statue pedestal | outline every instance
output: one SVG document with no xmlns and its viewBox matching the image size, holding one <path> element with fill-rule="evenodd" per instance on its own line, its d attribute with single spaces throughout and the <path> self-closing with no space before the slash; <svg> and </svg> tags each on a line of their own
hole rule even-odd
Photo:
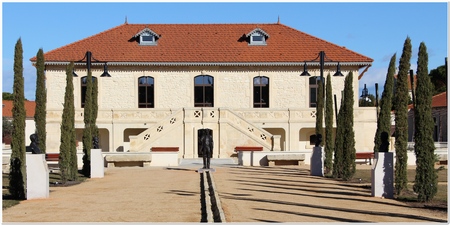
<svg viewBox="0 0 450 225">
<path fill-rule="evenodd" d="M 91 156 L 91 164 L 90 162 L 91 170 L 91 178 L 103 178 L 104 176 L 104 160 L 103 158 L 101 149 L 91 149 L 90 158 Z"/>
<path fill-rule="evenodd" d="M 381 197 L 393 199 L 394 187 L 394 175 L 393 152 L 376 152 L 373 166 L 371 171 L 372 173 L 372 197 Z"/>
<path fill-rule="evenodd" d="M 324 175 L 323 169 L 324 167 L 324 159 L 323 154 L 322 147 L 314 147 L 313 150 L 311 157 L 310 170 L 310 175 L 313 176 L 319 176 L 323 177 Z"/>
<path fill-rule="evenodd" d="M 201 168 L 196 171 L 199 173 L 210 172 L 214 172 L 217 171 L 213 168 L 207 169 Z"/>
<path fill-rule="evenodd" d="M 49 196 L 49 170 L 45 158 L 45 154 L 26 154 L 26 158 L 27 188 L 26 192 L 27 200 L 33 199 L 48 198 Z"/>
</svg>

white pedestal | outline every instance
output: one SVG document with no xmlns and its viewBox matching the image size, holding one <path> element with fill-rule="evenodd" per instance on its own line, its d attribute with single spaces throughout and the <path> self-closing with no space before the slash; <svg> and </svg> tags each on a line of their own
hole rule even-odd
<svg viewBox="0 0 450 225">
<path fill-rule="evenodd" d="M 394 175 L 393 152 L 376 152 L 374 161 L 372 169 L 372 197 L 381 197 L 393 199 L 394 187 Z"/>
<path fill-rule="evenodd" d="M 91 164 L 90 162 L 91 168 L 91 178 L 103 178 L 104 176 L 104 160 L 103 158 L 101 149 L 91 149 Z"/>
<path fill-rule="evenodd" d="M 49 170 L 45 158 L 45 154 L 26 154 L 26 162 L 27 184 L 27 191 L 26 195 L 28 200 L 32 199 L 49 198 Z"/>
<path fill-rule="evenodd" d="M 322 147 L 314 147 L 313 150 L 313 154 L 312 152 L 311 159 L 310 170 L 311 176 L 324 176 L 323 167 L 324 169 L 324 159 L 323 154 Z"/>
</svg>

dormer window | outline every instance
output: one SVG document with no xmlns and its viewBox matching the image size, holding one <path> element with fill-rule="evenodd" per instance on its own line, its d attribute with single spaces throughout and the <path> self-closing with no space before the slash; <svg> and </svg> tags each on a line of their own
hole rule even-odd
<svg viewBox="0 0 450 225">
<path fill-rule="evenodd" d="M 249 39 L 249 45 L 266 45 L 266 41 L 269 36 L 268 34 L 261 29 L 259 28 L 257 28 L 255 29 L 246 35 Z"/>
<path fill-rule="evenodd" d="M 160 36 L 148 28 L 145 28 L 145 29 L 141 31 L 132 37 L 136 38 L 139 43 L 139 45 L 157 45 L 157 41 L 160 37 Z"/>
<path fill-rule="evenodd" d="M 141 44 L 139 45 L 153 45 L 157 44 L 155 42 L 155 36 L 150 34 L 151 33 L 144 33 L 142 34 L 141 34 L 139 43 Z"/>
</svg>

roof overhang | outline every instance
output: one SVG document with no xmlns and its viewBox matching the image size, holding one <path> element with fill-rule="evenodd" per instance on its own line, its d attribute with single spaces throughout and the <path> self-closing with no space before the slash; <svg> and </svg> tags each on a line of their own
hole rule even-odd
<svg viewBox="0 0 450 225">
<path fill-rule="evenodd" d="M 299 66 L 304 67 L 305 62 L 106 62 L 110 66 Z M 339 62 L 341 66 L 356 66 L 361 67 L 368 66 L 372 64 L 371 62 Z M 50 62 L 46 61 L 44 65 L 55 66 L 67 65 L 71 62 Z M 320 62 L 306 62 L 307 66 L 320 66 Z M 325 62 L 323 66 L 337 66 L 338 62 Z M 98 63 L 92 61 L 91 65 L 104 65 L 104 62 Z M 75 62 L 74 65 L 85 65 L 85 62 Z M 35 65 L 35 62 L 32 63 Z"/>
</svg>

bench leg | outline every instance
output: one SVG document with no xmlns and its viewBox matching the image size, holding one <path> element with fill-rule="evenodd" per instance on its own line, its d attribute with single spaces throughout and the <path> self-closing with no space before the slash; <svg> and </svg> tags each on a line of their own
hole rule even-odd
<svg viewBox="0 0 450 225">
<path fill-rule="evenodd" d="M 115 166 L 114 162 L 108 162 L 107 167 L 110 168 L 114 168 Z"/>
<path fill-rule="evenodd" d="M 275 166 L 275 161 L 269 161 L 268 164 L 270 166 Z"/>
<path fill-rule="evenodd" d="M 303 160 L 299 160 L 298 163 L 299 166 L 303 166 L 305 164 Z"/>
<path fill-rule="evenodd" d="M 143 167 L 150 167 L 150 163 L 152 162 L 143 162 Z"/>
</svg>

